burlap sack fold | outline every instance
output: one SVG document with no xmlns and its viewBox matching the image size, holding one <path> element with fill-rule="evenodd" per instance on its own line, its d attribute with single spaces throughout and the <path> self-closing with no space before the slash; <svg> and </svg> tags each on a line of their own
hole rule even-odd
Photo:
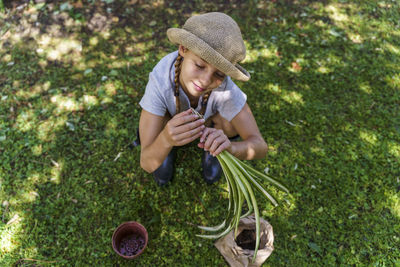
<svg viewBox="0 0 400 267">
<path fill-rule="evenodd" d="M 216 247 L 224 257 L 231 267 L 257 267 L 261 266 L 270 255 L 274 249 L 273 244 L 274 239 L 272 226 L 264 219 L 260 218 L 260 244 L 255 261 L 253 263 L 252 261 L 254 254 L 254 250 L 244 249 L 236 244 L 234 236 L 234 229 L 226 235 L 215 242 Z M 238 227 L 237 235 L 239 236 L 243 230 L 255 230 L 255 217 L 253 215 L 240 219 Z"/>
</svg>

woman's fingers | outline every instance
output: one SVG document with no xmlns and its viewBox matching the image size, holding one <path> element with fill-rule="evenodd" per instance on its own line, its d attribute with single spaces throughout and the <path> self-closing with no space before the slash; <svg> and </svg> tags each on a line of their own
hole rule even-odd
<svg viewBox="0 0 400 267">
<path fill-rule="evenodd" d="M 188 123 L 199 119 L 199 117 L 198 116 L 194 114 L 189 110 L 178 114 L 171 119 L 170 122 L 171 126 L 177 127 Z"/>
<path fill-rule="evenodd" d="M 164 129 L 165 135 L 169 143 L 174 146 L 181 146 L 186 144 L 192 141 L 201 136 L 202 132 L 205 128 L 204 124 L 205 120 L 200 118 L 196 115 L 192 114 L 191 110 L 187 110 L 176 115 L 168 122 Z"/>
<path fill-rule="evenodd" d="M 188 130 L 178 134 L 174 135 L 174 138 L 176 142 L 182 142 L 182 140 L 186 140 L 189 139 L 192 141 L 198 138 L 202 135 L 202 131 L 206 128 L 205 127 L 204 125 L 199 125 L 199 126 Z"/>
<path fill-rule="evenodd" d="M 222 152 L 224 150 L 228 148 L 231 144 L 229 140 L 222 130 L 215 129 L 211 128 L 206 128 L 203 132 L 202 136 L 200 138 L 200 143 L 198 146 L 203 149 L 210 152 L 213 156 L 215 156 Z"/>
<path fill-rule="evenodd" d="M 210 151 L 211 155 L 215 156 L 214 157 L 216 156 L 223 151 L 229 148 L 230 146 L 231 145 L 229 140 L 227 140 L 227 141 L 221 144 L 215 151 L 211 152 L 211 149 Z"/>
<path fill-rule="evenodd" d="M 203 132 L 202 136 L 200 138 L 200 143 L 205 143 L 206 139 L 207 141 L 207 136 L 212 132 L 216 130 L 213 128 L 209 128 L 207 127 Z"/>
<path fill-rule="evenodd" d="M 226 138 L 223 137 L 223 136 L 219 136 L 215 138 L 211 144 L 208 150 L 209 150 L 212 155 L 216 150 L 218 148 L 228 139 Z"/>
<path fill-rule="evenodd" d="M 215 140 L 215 139 L 221 135 L 224 135 L 223 131 L 211 128 L 212 129 L 208 128 L 210 129 L 207 134 L 205 138 L 204 146 L 206 150 L 209 150 L 212 144 Z"/>
<path fill-rule="evenodd" d="M 196 134 L 180 140 L 179 141 L 177 145 L 180 146 L 187 144 L 193 141 L 201 136 L 202 132 L 201 131 L 197 133 Z"/>
<path fill-rule="evenodd" d="M 205 120 L 203 119 L 197 119 L 197 120 L 190 122 L 187 123 L 176 127 L 175 130 L 175 134 L 179 134 L 191 131 L 198 128 L 201 128 L 202 131 L 205 127 L 203 127 L 205 122 Z"/>
</svg>

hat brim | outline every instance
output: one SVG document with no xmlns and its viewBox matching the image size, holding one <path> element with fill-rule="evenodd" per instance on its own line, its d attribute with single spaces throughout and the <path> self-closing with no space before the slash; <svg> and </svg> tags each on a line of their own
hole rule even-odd
<svg viewBox="0 0 400 267">
<path fill-rule="evenodd" d="M 192 51 L 208 63 L 212 65 L 225 74 L 229 76 L 234 79 L 242 81 L 248 81 L 250 78 L 250 74 L 242 67 L 238 64 L 233 64 L 226 59 L 219 53 L 210 46 L 204 41 L 193 34 L 183 29 L 175 28 L 171 28 L 167 30 L 167 35 L 170 41 L 177 44 L 180 44 Z"/>
</svg>

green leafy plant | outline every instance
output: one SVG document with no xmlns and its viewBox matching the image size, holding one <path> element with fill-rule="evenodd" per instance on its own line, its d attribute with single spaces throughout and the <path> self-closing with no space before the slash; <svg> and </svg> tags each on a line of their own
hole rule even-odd
<svg viewBox="0 0 400 267">
<path fill-rule="evenodd" d="M 212 227 L 199 226 L 200 229 L 211 232 L 215 232 L 222 231 L 218 233 L 210 235 L 197 235 L 198 237 L 210 239 L 216 239 L 227 235 L 234 227 L 235 231 L 234 236 L 237 237 L 237 231 L 240 219 L 249 215 L 254 211 L 254 214 L 256 222 L 256 245 L 255 245 L 253 261 L 256 257 L 259 246 L 260 238 L 260 217 L 258 205 L 254 193 L 255 189 L 257 190 L 274 205 L 278 205 L 277 201 L 272 197 L 258 181 L 264 180 L 271 183 L 289 194 L 289 191 L 283 184 L 272 178 L 258 171 L 235 157 L 227 151 L 223 151 L 216 157 L 220 163 L 228 185 L 229 193 L 229 197 L 228 212 L 225 219 L 220 225 Z M 242 216 L 242 208 L 245 200 L 249 210 Z M 193 109 L 192 112 L 200 117 L 203 116 Z M 224 229 L 223 229 L 226 225 L 228 226 Z"/>
</svg>

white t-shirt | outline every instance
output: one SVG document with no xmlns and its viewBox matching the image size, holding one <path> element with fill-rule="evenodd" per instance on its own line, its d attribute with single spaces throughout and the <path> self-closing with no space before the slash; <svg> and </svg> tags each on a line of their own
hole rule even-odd
<svg viewBox="0 0 400 267">
<path fill-rule="evenodd" d="M 175 73 L 175 68 L 174 64 L 178 55 L 178 50 L 167 55 L 160 60 L 149 75 L 149 80 L 146 87 L 145 93 L 139 104 L 145 110 L 151 113 L 159 116 L 163 116 L 168 112 L 173 117 L 176 112 L 175 95 L 174 97 L 175 85 L 174 81 Z M 245 104 L 247 97 L 231 79 L 228 75 L 226 77 L 220 86 L 212 90 L 212 92 L 208 100 L 206 111 L 203 118 L 206 119 L 217 113 L 227 120 L 230 121 L 241 111 Z M 181 87 L 179 89 L 180 95 L 179 95 L 181 104 L 180 111 L 184 111 L 190 108 L 190 103 L 189 99 Z M 201 108 L 202 95 L 199 100 L 198 105 L 195 109 L 199 112 Z"/>
</svg>

